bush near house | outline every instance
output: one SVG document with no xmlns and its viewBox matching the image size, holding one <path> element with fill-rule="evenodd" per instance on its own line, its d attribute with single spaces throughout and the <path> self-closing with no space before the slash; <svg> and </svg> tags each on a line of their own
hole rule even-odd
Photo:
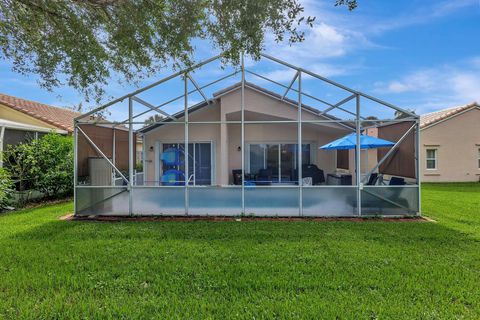
<svg viewBox="0 0 480 320">
<path fill-rule="evenodd" d="M 42 192 L 49 198 L 55 198 L 73 194 L 73 142 L 72 137 L 67 137 L 51 133 L 39 139 L 31 142 L 35 156 L 35 160 L 30 168 L 35 188 Z"/>
<path fill-rule="evenodd" d="M 23 143 L 16 146 L 7 146 L 6 150 L 3 157 L 5 162 L 5 167 L 9 169 L 12 178 L 15 182 L 15 187 L 17 191 L 22 192 L 33 190 L 37 190 L 43 194 L 45 198 L 52 199 L 65 197 L 73 194 L 73 144 L 72 137 L 62 136 L 54 133 L 50 133 L 38 139 L 33 140 L 27 143 Z M 28 198 L 24 202 L 28 202 Z"/>
<path fill-rule="evenodd" d="M 4 168 L 0 168 L 0 211 L 2 211 L 6 209 L 11 203 L 14 187 L 13 182 L 11 178 L 10 172 Z"/>
</svg>

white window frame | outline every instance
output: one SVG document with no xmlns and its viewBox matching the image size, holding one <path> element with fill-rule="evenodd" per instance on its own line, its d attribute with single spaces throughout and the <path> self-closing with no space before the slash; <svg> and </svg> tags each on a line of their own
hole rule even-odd
<svg viewBox="0 0 480 320">
<path fill-rule="evenodd" d="M 438 168 L 438 148 L 435 148 L 427 147 L 425 151 L 425 166 L 426 170 L 437 170 Z M 433 160 L 435 165 L 434 168 L 428 168 L 428 161 L 430 161 Z M 434 158 L 429 158 L 428 155 L 428 151 L 429 151 L 432 150 L 434 151 Z"/>
<path fill-rule="evenodd" d="M 480 170 L 480 146 L 477 145 L 477 169 Z"/>
</svg>

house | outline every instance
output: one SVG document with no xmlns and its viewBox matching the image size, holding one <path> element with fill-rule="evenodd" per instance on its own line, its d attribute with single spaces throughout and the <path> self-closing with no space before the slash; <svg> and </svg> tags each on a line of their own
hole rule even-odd
<svg viewBox="0 0 480 320">
<path fill-rule="evenodd" d="M 462 106 L 454 107 L 422 115 L 420 119 L 421 121 L 421 167 L 422 181 L 427 182 L 478 182 L 480 179 L 480 105 L 475 102 Z"/>
<path fill-rule="evenodd" d="M 241 169 L 241 129 L 238 123 L 223 123 L 218 125 L 191 125 L 189 129 L 189 147 L 194 155 L 190 160 L 191 172 L 191 180 L 194 185 L 234 185 L 234 172 Z M 284 184 L 294 181 L 297 177 L 295 172 L 298 148 L 297 131 L 297 123 L 279 123 L 263 124 L 248 123 L 245 128 L 245 166 L 247 175 L 258 176 L 265 167 L 271 168 L 270 178 L 277 183 Z M 167 122 L 162 122 L 140 129 L 147 149 L 145 163 L 145 183 L 158 186 L 163 176 L 172 166 L 162 161 L 164 152 L 184 143 L 183 126 L 169 126 Z M 314 164 L 324 172 L 324 176 L 336 171 L 336 152 L 318 149 L 319 147 L 337 138 L 353 132 L 355 128 L 327 122 L 328 123 L 306 123 L 302 129 L 302 164 Z M 282 98 L 282 96 L 247 81 L 245 85 L 245 121 L 297 121 L 297 103 Z M 241 83 L 236 84 L 215 93 L 212 101 L 198 104 L 192 107 L 189 113 L 189 121 L 240 121 L 239 103 L 240 99 Z M 319 114 L 307 106 L 303 106 L 302 115 L 303 120 L 330 120 L 333 118 Z M 353 175 L 354 168 L 351 162 L 346 171 Z M 183 113 L 173 115 L 181 121 L 183 118 Z"/>
<path fill-rule="evenodd" d="M 273 85 L 265 87 L 268 77 L 261 76 L 260 84 L 245 78 L 259 76 L 251 66 L 248 70 L 242 65 L 241 69 L 207 84 L 199 85 L 193 78 L 192 70 L 220 58 L 214 57 L 112 101 L 76 118 L 77 139 L 87 140 L 89 146 L 102 153 L 106 165 L 100 170 L 84 170 L 91 176 L 80 179 L 80 166 L 75 171 L 75 215 L 157 216 L 161 215 L 230 216 L 245 215 L 268 216 L 400 216 L 420 214 L 419 181 L 416 169 L 418 144 L 418 116 L 408 111 L 320 76 L 306 69 L 293 66 L 273 57 L 262 54 L 264 58 L 294 69 L 296 73 L 288 86 L 272 80 Z M 128 132 L 128 149 L 129 173 L 124 172 L 108 158 L 112 148 L 102 143 L 102 135 L 95 137 L 81 128 L 102 126 L 106 122 L 91 120 L 92 114 L 119 109 L 128 110 L 129 118 L 116 124 L 130 124 Z M 135 176 L 133 165 L 135 158 L 134 144 L 138 136 L 143 139 L 143 161 L 144 175 L 141 183 Z M 152 94 L 149 90 L 175 78 L 183 80 L 182 95 L 172 98 L 170 90 Z M 325 147 L 328 143 L 349 136 L 349 144 L 345 151 Z M 239 82 L 233 82 L 206 93 L 205 88 L 240 74 L 243 76 Z M 147 127 L 137 119 L 150 111 L 162 115 Z M 382 147 L 360 144 L 366 134 L 369 141 L 382 139 L 386 144 Z M 309 91 L 302 91 L 302 75 L 309 76 Z M 189 96 L 195 93 L 204 99 L 199 103 L 190 103 Z M 124 183 L 120 186 L 107 177 L 113 173 Z M 406 118 L 392 119 L 394 111 L 405 113 Z M 322 85 L 331 86 L 323 96 L 320 90 Z M 388 175 L 388 180 L 377 184 L 377 178 Z M 82 153 L 84 147 L 78 143 L 76 157 Z M 163 107 L 173 103 L 174 113 Z M 156 99 L 155 104 L 146 101 L 147 97 Z M 101 175 L 106 177 L 102 180 L 91 179 Z"/>
<path fill-rule="evenodd" d="M 73 130 L 73 119 L 81 114 L 70 110 L 56 107 L 0 93 L 0 152 L 3 151 L 6 145 L 14 145 L 34 139 L 53 131 L 59 134 L 66 135 L 72 134 Z"/>
<path fill-rule="evenodd" d="M 0 93 L 0 125 L 4 142 L 10 144 L 17 144 L 31 138 L 53 131 L 65 135 L 73 133 L 73 119 L 81 114 L 71 110 L 56 107 Z"/>
<path fill-rule="evenodd" d="M 0 151 L 3 151 L 6 145 L 16 145 L 42 136 L 50 132 L 54 132 L 64 135 L 72 135 L 74 130 L 74 119 L 82 114 L 65 108 L 60 108 L 24 99 L 4 94 L 0 94 Z M 123 126 L 117 126 L 115 129 L 117 141 L 117 162 L 123 170 L 128 170 L 128 157 L 123 156 L 128 148 L 127 129 Z M 93 148 L 89 147 L 87 142 L 80 139 L 79 143 L 82 149 L 78 158 L 78 164 L 80 175 L 87 176 L 88 165 L 87 164 L 90 158 L 99 158 L 98 154 Z M 112 146 L 113 136 L 113 125 L 104 124 L 101 126 L 82 128 L 102 140 L 104 145 Z M 142 146 L 141 141 L 137 141 L 136 145 L 138 150 L 137 154 L 141 155 Z M 108 157 L 112 158 L 111 151 Z"/>
</svg>

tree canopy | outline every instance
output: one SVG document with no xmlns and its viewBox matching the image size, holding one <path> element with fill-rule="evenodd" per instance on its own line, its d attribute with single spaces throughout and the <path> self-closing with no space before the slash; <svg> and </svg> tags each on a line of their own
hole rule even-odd
<svg viewBox="0 0 480 320">
<path fill-rule="evenodd" d="M 193 44 L 196 39 L 209 39 L 213 46 L 226 53 L 225 59 L 238 62 L 239 53 L 243 52 L 257 58 L 262 50 L 266 34 L 272 34 L 277 42 L 287 41 L 291 43 L 303 41 L 305 27 L 311 27 L 316 18 L 304 15 L 304 9 L 298 0 L 128 0 L 1 0 L 0 5 L 0 39 L 1 55 L 12 63 L 14 71 L 24 74 L 37 74 L 41 85 L 48 89 L 67 84 L 79 91 L 87 98 L 101 98 L 104 86 L 115 73 L 128 82 L 133 82 L 156 72 L 166 66 L 177 68 L 192 65 L 195 48 Z M 356 0 L 336 0 L 335 5 L 344 6 L 351 10 L 356 7 Z"/>
</svg>

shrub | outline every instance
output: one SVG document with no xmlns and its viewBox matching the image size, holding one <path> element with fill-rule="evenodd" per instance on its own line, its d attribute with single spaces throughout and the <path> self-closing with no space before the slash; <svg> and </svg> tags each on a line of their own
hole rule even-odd
<svg viewBox="0 0 480 320">
<path fill-rule="evenodd" d="M 138 172 L 143 172 L 143 162 L 141 161 L 137 161 L 135 166 L 135 170 Z"/>
<path fill-rule="evenodd" d="M 0 211 L 2 211 L 11 204 L 11 202 L 14 190 L 13 188 L 13 184 L 10 173 L 4 168 L 0 168 Z"/>
<path fill-rule="evenodd" d="M 12 176 L 18 181 L 18 190 L 35 189 L 44 193 L 47 198 L 56 198 L 73 194 L 73 142 L 72 137 L 63 136 L 53 133 L 49 133 L 41 138 L 14 146 L 8 146 L 4 156 L 6 162 L 6 166 L 10 169 Z"/>
<path fill-rule="evenodd" d="M 73 142 L 72 137 L 68 137 L 50 133 L 41 138 L 31 142 L 35 155 L 35 160 L 31 167 L 31 175 L 34 181 L 34 188 L 44 193 L 48 197 L 53 198 L 66 195 L 71 195 L 73 192 Z"/>
</svg>

